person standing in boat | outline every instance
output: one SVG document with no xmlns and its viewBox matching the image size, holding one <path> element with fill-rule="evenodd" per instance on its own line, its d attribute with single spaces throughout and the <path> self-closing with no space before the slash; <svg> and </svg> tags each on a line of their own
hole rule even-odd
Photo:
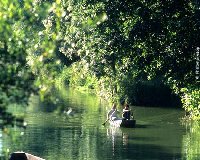
<svg viewBox="0 0 200 160">
<path fill-rule="evenodd" d="M 118 118 L 117 115 L 117 107 L 115 103 L 112 108 L 107 114 L 107 119 L 112 120 L 116 120 Z"/>
<path fill-rule="evenodd" d="M 123 119 L 128 120 L 130 120 L 131 115 L 131 111 L 128 104 L 127 103 L 124 107 L 122 114 Z"/>
</svg>

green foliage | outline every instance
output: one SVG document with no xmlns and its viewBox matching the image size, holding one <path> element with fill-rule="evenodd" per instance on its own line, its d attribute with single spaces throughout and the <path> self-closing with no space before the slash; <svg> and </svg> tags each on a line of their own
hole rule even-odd
<svg viewBox="0 0 200 160">
<path fill-rule="evenodd" d="M 195 59 L 196 49 L 198 46 L 198 37 L 199 39 L 198 24 L 199 18 L 198 3 L 186 1 L 181 2 L 169 1 L 165 2 L 161 1 L 155 2 L 139 1 L 129 2 L 107 1 L 105 9 L 108 19 L 101 25 L 97 27 L 99 33 L 105 37 L 104 39 L 107 43 L 111 38 L 111 46 L 108 48 L 104 48 L 106 55 L 112 54 L 113 60 L 112 58 L 111 69 L 106 73 L 112 73 L 107 77 L 112 77 L 113 71 L 117 82 L 121 89 L 120 80 L 126 78 L 131 80 L 138 76 L 143 75 L 141 80 L 152 79 L 159 75 L 164 76 L 165 82 L 171 85 L 173 89 L 180 93 L 180 88 L 191 84 L 196 87 L 199 83 L 195 78 L 195 69 L 191 69 L 195 67 Z M 103 64 L 101 62 L 100 65 L 95 66 L 95 69 L 102 71 Z M 190 26 L 194 26 L 195 27 L 191 30 Z M 137 80 L 133 83 L 137 84 Z M 128 74 L 132 72 L 135 74 Z M 109 63 L 105 65 L 107 67 Z M 115 81 L 110 83 L 116 83 Z"/>
<path fill-rule="evenodd" d="M 198 40 L 199 34 L 196 24 L 198 22 L 198 18 L 196 17 L 199 13 L 196 4 L 192 2 L 186 1 L 181 2 L 171 1 L 164 2 L 160 1 L 155 3 L 149 2 L 145 2 L 141 3 L 139 8 L 138 8 L 140 12 L 138 13 L 139 19 L 137 23 L 130 32 L 129 36 L 134 47 L 139 47 L 141 51 L 140 55 L 134 55 L 137 57 L 136 64 L 139 64 L 139 68 L 141 66 L 149 78 L 153 77 L 160 73 L 165 76 L 168 81 L 172 80 L 180 90 L 180 86 L 184 86 L 188 84 L 197 84 L 195 77 L 194 79 L 195 72 L 192 68 L 192 66 L 195 66 L 195 61 L 194 56 L 196 52 L 196 48 L 198 47 Z M 190 26 L 194 26 L 195 27 L 191 30 Z"/>
<path fill-rule="evenodd" d="M 98 80 L 101 91 L 104 95 L 110 99 L 118 99 L 118 94 L 124 94 L 122 87 L 124 81 L 130 80 L 129 84 L 134 90 L 134 85 L 132 85 L 131 80 L 136 80 L 133 83 L 137 84 L 138 82 L 152 79 L 158 76 L 163 77 L 165 83 L 171 84 L 171 87 L 179 93 L 181 88 L 190 84 L 195 86 L 198 82 L 194 78 L 195 72 L 192 68 L 195 64 L 194 55 L 198 46 L 199 33 L 198 30 L 198 4 L 194 1 L 181 1 L 183 2 L 169 1 L 166 2 L 160 1 L 153 2 L 145 1 L 98 1 L 92 3 L 89 1 L 57 1 L 53 3 L 49 10 L 48 21 L 50 25 L 46 25 L 45 30 L 53 39 L 57 41 L 56 46 L 56 51 L 59 55 L 63 54 L 61 62 L 65 59 L 70 59 L 71 61 L 67 61 L 67 65 L 74 63 L 77 68 L 72 67 L 72 71 L 80 73 L 85 72 L 89 74 L 83 78 L 79 78 L 79 76 L 73 75 L 71 81 L 74 84 L 82 86 L 86 84 L 85 80 L 87 76 L 91 77 L 95 76 Z M 194 26 L 191 30 L 190 26 Z"/>
<path fill-rule="evenodd" d="M 188 95 L 196 97 L 196 92 L 199 93 L 198 82 L 195 78 L 195 71 L 196 61 L 195 59 L 196 51 L 199 46 L 199 21 L 200 13 L 197 1 L 176 1 L 172 0 L 166 1 L 145 1 L 141 0 L 131 1 L 120 1 L 116 0 L 98 1 L 93 2 L 89 0 L 78 1 L 74 0 L 41 1 L 29 0 L 25 1 L 9 0 L 5 1 L 1 0 L 0 15 L 0 31 L 2 44 L 6 44 L 8 53 L 15 56 L 10 59 L 17 58 L 25 67 L 26 61 L 32 73 L 37 76 L 35 84 L 38 88 L 42 99 L 48 98 L 55 87 L 59 88 L 64 84 L 69 84 L 75 86 L 80 86 L 93 89 L 107 99 L 114 101 L 118 100 L 122 97 L 128 100 L 133 99 L 138 92 L 148 94 L 154 89 L 148 80 L 153 80 L 157 78 L 161 78 L 163 83 L 168 85 L 180 95 L 180 89 L 191 85 L 190 91 L 184 93 Z M 194 111 L 193 115 L 197 115 L 197 104 L 198 96 L 191 103 L 189 108 L 187 104 L 189 100 L 183 99 L 185 110 Z M 10 77 L 18 68 L 18 63 L 12 66 L 8 64 L 2 75 Z M 30 74 L 29 70 L 24 69 L 22 79 L 28 80 Z M 21 95 L 22 90 L 17 90 L 16 95 Z M 146 86 L 149 86 L 149 90 L 145 90 Z M 8 92 L 15 93 L 12 89 Z M 160 86 L 161 92 L 163 87 Z"/>
<path fill-rule="evenodd" d="M 58 78 L 55 80 L 55 86 L 58 88 L 62 88 L 64 86 L 69 86 L 70 82 L 70 78 L 72 77 L 71 74 L 71 68 L 69 67 L 65 67 L 61 70 L 63 71 L 59 74 Z"/>
<path fill-rule="evenodd" d="M 12 124 L 15 117 L 6 111 L 9 104 L 16 104 L 14 103 L 25 105 L 28 103 L 28 99 L 31 94 L 37 92 L 33 84 L 34 82 L 34 77 L 30 69 L 26 64 L 26 58 L 27 54 L 26 49 L 26 39 L 25 35 L 26 31 L 24 30 L 25 24 L 25 20 L 24 16 L 26 7 L 30 9 L 28 6 L 29 2 L 24 3 L 24 8 L 22 2 L 17 1 L 13 0 L 14 1 L 7 0 L 5 1 L 1 0 L 0 3 L 0 67 L 1 71 L 0 84 L 0 113 L 3 120 L 1 124 L 0 123 L 1 127 L 6 127 L 3 125 Z"/>
<path fill-rule="evenodd" d="M 90 74 L 86 71 L 89 71 L 84 67 L 87 67 L 87 65 L 83 65 L 79 63 L 75 63 L 71 66 L 70 70 L 70 74 L 69 72 L 70 77 L 69 82 L 70 86 L 77 87 L 77 88 L 80 87 L 87 89 L 85 90 L 89 90 L 93 91 L 92 90 L 97 88 L 97 83 L 98 85 L 97 81 L 98 82 L 95 76 L 89 75 Z M 79 73 L 81 74 L 76 74 Z"/>
<path fill-rule="evenodd" d="M 183 106 L 187 113 L 188 118 L 195 119 L 193 120 L 200 119 L 200 90 L 198 88 L 194 88 L 190 86 L 187 88 L 182 88 L 183 96 L 181 97 L 182 99 Z"/>
</svg>

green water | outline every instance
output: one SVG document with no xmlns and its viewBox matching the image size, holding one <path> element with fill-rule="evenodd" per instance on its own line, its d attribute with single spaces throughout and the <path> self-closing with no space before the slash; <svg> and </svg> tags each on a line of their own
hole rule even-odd
<svg viewBox="0 0 200 160">
<path fill-rule="evenodd" d="M 168 108 L 138 107 L 131 106 L 137 121 L 136 128 L 131 129 L 123 128 L 113 128 L 108 125 L 104 126 L 102 124 L 105 120 L 106 116 L 106 112 L 109 106 L 94 96 L 72 91 L 67 91 L 65 95 L 65 104 L 64 104 L 67 110 L 70 106 L 73 110 L 73 115 L 66 115 L 65 113 L 51 112 L 48 111 L 44 108 L 39 107 L 37 101 L 33 98 L 28 108 L 26 108 L 26 115 L 25 119 L 28 125 L 26 129 L 19 128 L 15 128 L 9 131 L 9 133 L 0 133 L 0 151 L 5 150 L 10 153 L 14 151 L 24 151 L 39 156 L 48 160 L 123 160 L 155 160 L 162 159 L 171 160 L 186 159 L 191 160 L 200 158 L 199 146 L 200 134 L 199 128 L 184 125 L 180 123 L 180 118 L 185 114 L 179 109 Z"/>
</svg>

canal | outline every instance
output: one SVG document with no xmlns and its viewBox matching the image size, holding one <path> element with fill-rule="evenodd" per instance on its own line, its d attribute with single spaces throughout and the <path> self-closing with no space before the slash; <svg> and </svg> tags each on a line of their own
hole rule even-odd
<svg viewBox="0 0 200 160">
<path fill-rule="evenodd" d="M 136 128 L 112 128 L 107 123 L 104 127 L 102 124 L 106 119 L 106 113 L 110 106 L 93 95 L 71 90 L 68 90 L 62 94 L 65 100 L 63 105 L 59 104 L 55 110 L 51 108 L 40 106 L 37 97 L 33 97 L 25 111 L 25 119 L 27 126 L 25 129 L 16 127 L 0 133 L 0 151 L 2 151 L 10 153 L 16 151 L 24 151 L 39 156 L 48 160 L 113 160 L 153 160 L 164 159 L 169 160 L 174 159 L 189 160 L 200 159 L 200 149 L 199 145 L 200 139 L 200 130 L 197 124 L 188 124 L 182 123 L 181 119 L 184 115 L 183 110 L 175 108 L 143 107 L 131 106 L 136 120 Z M 57 108 L 63 108 L 64 105 L 65 111 Z M 118 106 L 118 110 L 122 110 L 122 108 Z M 72 110 L 68 115 L 68 111 Z"/>
</svg>

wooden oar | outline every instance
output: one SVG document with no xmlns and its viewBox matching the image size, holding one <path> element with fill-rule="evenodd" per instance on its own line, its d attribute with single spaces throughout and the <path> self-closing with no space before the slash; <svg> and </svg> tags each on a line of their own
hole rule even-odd
<svg viewBox="0 0 200 160">
<path fill-rule="evenodd" d="M 101 124 L 103 125 L 107 124 L 106 123 L 109 119 L 108 119 L 103 123 Z"/>
</svg>

